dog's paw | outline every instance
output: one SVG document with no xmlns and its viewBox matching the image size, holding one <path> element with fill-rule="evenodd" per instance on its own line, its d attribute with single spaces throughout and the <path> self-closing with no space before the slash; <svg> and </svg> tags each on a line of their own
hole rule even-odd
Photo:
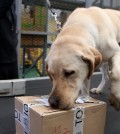
<svg viewBox="0 0 120 134">
<path fill-rule="evenodd" d="M 117 110 L 119 111 L 120 109 L 120 95 L 115 96 L 115 95 L 111 93 L 110 96 L 109 100 L 110 104 L 111 105 Z"/>
<path fill-rule="evenodd" d="M 94 88 L 89 91 L 92 93 L 97 94 L 101 94 L 102 93 L 102 89 L 96 88 Z"/>
</svg>

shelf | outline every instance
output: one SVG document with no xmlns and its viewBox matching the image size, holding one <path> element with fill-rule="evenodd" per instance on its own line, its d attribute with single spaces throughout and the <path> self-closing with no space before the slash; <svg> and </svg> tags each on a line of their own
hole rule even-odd
<svg viewBox="0 0 120 134">
<path fill-rule="evenodd" d="M 57 35 L 59 33 L 53 32 L 45 32 L 33 31 L 22 31 L 21 34 L 24 35 L 34 35 L 38 36 L 36 35 L 41 36 L 46 36 L 53 35 Z"/>
<path fill-rule="evenodd" d="M 50 0 L 51 3 L 51 7 L 56 9 L 69 10 L 71 11 L 78 7 L 85 7 L 85 1 L 81 1 L 77 2 L 79 1 L 69 0 Z M 31 0 L 23 0 L 23 4 L 28 5 L 34 5 L 45 6 L 45 0 L 33 0 L 35 1 Z"/>
</svg>

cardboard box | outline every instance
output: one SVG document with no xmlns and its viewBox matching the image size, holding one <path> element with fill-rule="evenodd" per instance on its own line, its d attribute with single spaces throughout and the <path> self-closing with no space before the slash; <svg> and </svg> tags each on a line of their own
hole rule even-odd
<svg viewBox="0 0 120 134">
<path fill-rule="evenodd" d="M 16 130 L 16 134 L 104 134 L 105 121 L 106 115 L 106 103 L 101 101 L 95 100 L 91 103 L 75 104 L 74 108 L 70 110 L 61 110 L 53 109 L 44 105 L 43 103 L 39 101 L 40 96 L 25 96 L 21 97 L 16 97 L 15 100 L 15 112 Z M 44 100 L 47 97 L 43 97 Z"/>
</svg>

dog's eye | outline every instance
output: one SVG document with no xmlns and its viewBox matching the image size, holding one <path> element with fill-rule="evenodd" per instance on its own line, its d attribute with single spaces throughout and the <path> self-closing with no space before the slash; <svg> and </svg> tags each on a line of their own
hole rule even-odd
<svg viewBox="0 0 120 134">
<path fill-rule="evenodd" d="M 65 77 L 68 77 L 74 74 L 76 72 L 73 70 L 71 70 L 67 71 L 69 70 L 66 71 L 65 69 L 64 73 Z"/>
</svg>

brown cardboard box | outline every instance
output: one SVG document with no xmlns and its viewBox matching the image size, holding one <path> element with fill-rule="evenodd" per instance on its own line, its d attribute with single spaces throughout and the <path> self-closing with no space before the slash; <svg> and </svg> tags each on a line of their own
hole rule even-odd
<svg viewBox="0 0 120 134">
<path fill-rule="evenodd" d="M 104 102 L 96 100 L 92 103 L 75 104 L 74 108 L 70 110 L 60 110 L 52 109 L 39 102 L 38 100 L 41 96 L 24 96 L 22 97 L 16 97 L 15 100 L 15 110 L 16 130 L 16 134 L 104 134 L 104 130 L 106 113 L 106 105 Z"/>
</svg>

